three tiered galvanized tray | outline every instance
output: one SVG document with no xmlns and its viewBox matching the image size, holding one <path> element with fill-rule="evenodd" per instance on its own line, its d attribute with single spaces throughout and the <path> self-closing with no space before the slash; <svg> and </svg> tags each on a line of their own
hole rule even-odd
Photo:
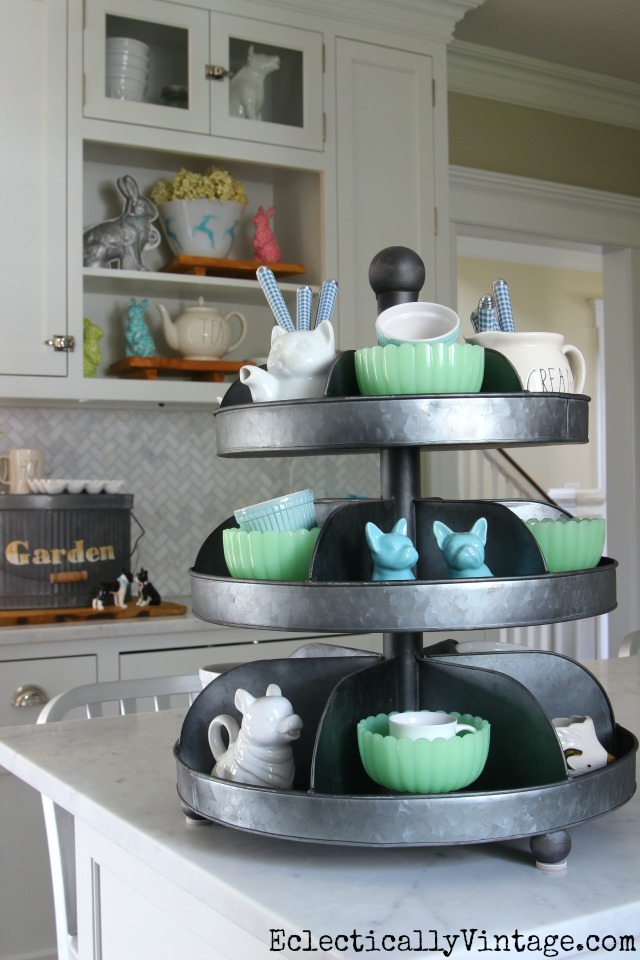
<svg viewBox="0 0 640 960">
<path fill-rule="evenodd" d="M 537 864 L 551 868 L 565 863 L 571 843 L 567 828 L 613 810 L 630 799 L 635 789 L 636 737 L 616 723 L 607 694 L 589 671 L 568 657 L 535 650 L 462 653 L 454 640 L 423 648 L 423 632 L 540 624 L 600 615 L 615 607 L 615 561 L 604 557 L 594 569 L 552 575 L 523 519 L 566 515 L 549 503 L 526 501 L 454 501 L 420 498 L 420 452 L 426 450 L 588 442 L 588 397 L 575 395 L 526 393 L 500 357 L 490 355 L 480 395 L 361 397 L 355 382 L 352 353 L 337 359 L 321 399 L 253 404 L 245 387 L 234 383 L 215 415 L 218 455 L 228 457 L 288 456 L 380 452 L 381 498 L 317 502 L 321 530 L 306 582 L 236 580 L 228 575 L 222 547 L 222 530 L 236 523 L 230 517 L 204 542 L 191 573 L 193 611 L 204 620 L 226 624 L 292 630 L 383 634 L 383 655 L 312 643 L 288 659 L 258 661 L 236 667 L 208 684 L 189 710 L 175 749 L 178 792 L 187 814 L 256 833 L 306 841 L 373 846 L 443 846 L 528 837 Z M 356 736 L 356 723 L 368 714 L 436 706 L 482 716 L 492 723 L 488 763 L 476 783 L 456 793 L 424 795 L 394 793 L 372 783 L 360 762 Z M 223 712 L 237 716 L 233 700 L 239 686 L 263 695 L 268 683 L 277 683 L 303 719 L 305 728 L 294 746 L 296 777 L 292 791 L 235 784 L 212 776 L 213 760 L 206 735 L 211 718 Z M 373 582 L 363 527 L 369 519 L 387 531 L 399 517 L 405 517 L 419 556 L 414 582 Z M 486 560 L 493 578 L 451 580 L 430 531 L 436 517 L 457 530 L 468 529 L 481 514 L 489 520 Z M 574 714 L 592 716 L 600 742 L 615 759 L 606 766 L 576 778 L 570 776 L 550 718 Z"/>
</svg>

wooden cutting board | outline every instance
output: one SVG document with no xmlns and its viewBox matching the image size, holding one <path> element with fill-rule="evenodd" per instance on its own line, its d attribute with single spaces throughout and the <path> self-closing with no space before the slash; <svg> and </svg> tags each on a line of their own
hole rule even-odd
<svg viewBox="0 0 640 960">
<path fill-rule="evenodd" d="M 49 608 L 25 610 L 0 610 L 0 626 L 34 625 L 52 623 L 128 620 L 156 617 L 185 615 L 187 607 L 181 604 L 163 600 L 159 605 L 142 607 L 136 606 L 135 599 L 129 601 L 124 610 L 112 604 L 105 607 L 102 611 L 87 607 Z"/>
</svg>

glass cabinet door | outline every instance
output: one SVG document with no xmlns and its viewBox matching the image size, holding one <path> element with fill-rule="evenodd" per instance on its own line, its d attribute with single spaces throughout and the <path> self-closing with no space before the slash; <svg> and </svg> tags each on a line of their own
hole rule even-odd
<svg viewBox="0 0 640 960">
<path fill-rule="evenodd" d="M 209 133 L 209 83 L 205 75 L 209 44 L 209 13 L 204 10 L 156 0 L 136 0 L 135 5 L 128 0 L 92 0 L 86 6 L 84 47 L 85 97 L 84 116 L 137 124 L 200 133 Z"/>
<path fill-rule="evenodd" d="M 156 0 L 93 0 L 87 3 L 84 39 L 85 117 L 317 150 L 323 150 L 323 103 L 322 34 Z"/>
<path fill-rule="evenodd" d="M 214 77 L 211 81 L 211 132 L 222 136 L 265 143 L 319 150 L 323 149 L 323 103 L 322 34 L 266 22 L 212 13 L 210 63 Z"/>
</svg>

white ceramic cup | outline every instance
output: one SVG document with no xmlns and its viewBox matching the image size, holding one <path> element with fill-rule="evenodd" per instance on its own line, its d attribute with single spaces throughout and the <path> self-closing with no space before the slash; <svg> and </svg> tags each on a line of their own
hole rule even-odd
<svg viewBox="0 0 640 960">
<path fill-rule="evenodd" d="M 439 738 L 450 739 L 461 731 L 477 732 L 474 726 L 461 723 L 452 715 L 438 711 L 418 710 L 420 711 L 407 711 L 389 715 L 389 734 L 398 739 L 409 739 L 413 740 L 426 739 L 431 741 Z"/>
<path fill-rule="evenodd" d="M 28 494 L 30 490 L 28 481 L 42 478 L 44 473 L 44 451 L 36 448 L 11 448 L 8 454 L 0 455 L 0 483 L 8 488 L 8 492 L 12 494 Z"/>
<path fill-rule="evenodd" d="M 399 345 L 403 343 L 453 343 L 458 340 L 460 328 L 460 317 L 448 307 L 439 304 L 417 301 L 394 305 L 381 312 L 376 319 L 375 328 L 378 342 L 382 347 L 390 344 Z"/>
<path fill-rule="evenodd" d="M 563 334 L 546 332 L 499 332 L 489 331 L 465 337 L 467 342 L 495 350 L 503 354 L 515 368 L 525 390 L 537 392 L 581 393 L 585 384 L 586 367 L 583 355 L 578 348 L 570 344 L 564 344 Z"/>
<path fill-rule="evenodd" d="M 563 751 L 569 772 L 576 775 L 583 774 L 602 767 L 608 763 L 608 755 L 606 750 L 598 741 L 593 721 L 589 716 L 575 716 L 554 718 L 552 722 Z"/>
</svg>

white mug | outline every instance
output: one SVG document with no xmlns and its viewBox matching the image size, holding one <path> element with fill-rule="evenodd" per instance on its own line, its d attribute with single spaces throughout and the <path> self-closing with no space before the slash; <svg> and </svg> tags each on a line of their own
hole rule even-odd
<svg viewBox="0 0 640 960">
<path fill-rule="evenodd" d="M 468 731 L 476 733 L 476 728 L 470 725 L 461 723 L 452 715 L 439 711 L 420 710 L 389 714 L 389 734 L 398 739 L 404 738 L 413 740 L 426 739 L 431 741 L 439 738 L 452 739 L 459 731 Z"/>
<path fill-rule="evenodd" d="M 44 474 L 44 453 L 41 449 L 33 448 L 13 448 L 6 454 L 0 456 L 0 484 L 8 486 L 10 494 L 28 494 L 30 490 L 28 481 L 42 478 Z"/>
<path fill-rule="evenodd" d="M 455 343 L 458 339 L 460 328 L 460 318 L 452 309 L 443 305 L 419 301 L 413 301 L 392 306 L 381 312 L 376 319 L 375 328 L 378 342 L 382 347 L 389 344 L 400 345 L 406 342 L 414 344 L 419 343 Z"/>
<path fill-rule="evenodd" d="M 608 759 L 607 751 L 598 741 L 592 717 L 584 716 L 573 716 L 569 717 L 554 718 L 552 722 L 563 751 L 569 772 L 578 775 L 606 766 Z"/>
<path fill-rule="evenodd" d="M 581 393 L 584 386 L 586 371 L 585 360 L 580 350 L 572 344 L 564 344 L 563 334 L 547 332 L 501 332 L 487 331 L 464 338 L 467 342 L 496 350 L 505 356 L 516 370 L 525 390 L 535 392 L 570 393 Z"/>
</svg>

